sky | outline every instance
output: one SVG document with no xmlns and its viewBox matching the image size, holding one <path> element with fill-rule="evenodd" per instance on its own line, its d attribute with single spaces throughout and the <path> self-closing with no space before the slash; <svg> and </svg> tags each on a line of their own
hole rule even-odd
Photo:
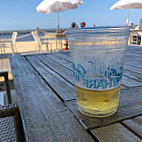
<svg viewBox="0 0 142 142">
<path fill-rule="evenodd" d="M 37 26 L 41 29 L 45 29 L 56 28 L 57 26 L 57 13 L 53 13 L 47 14 L 38 13 L 35 8 L 43 1 L 41 0 L 1 0 L 0 9 L 0 31 L 13 30 L 15 30 L 36 29 Z M 80 27 L 80 23 L 84 21 L 86 22 L 86 27 L 90 27 L 95 24 L 97 26 L 114 26 L 125 25 L 128 13 L 128 9 L 122 10 L 110 10 L 110 8 L 113 4 L 117 2 L 119 0 L 83 0 L 83 4 L 81 5 L 76 9 L 70 10 L 66 10 L 62 12 L 60 12 L 60 28 L 66 28 L 71 27 L 71 22 L 76 22 Z M 131 9 L 130 12 L 130 20 L 135 24 L 139 24 L 139 23 L 140 18 L 142 18 L 142 9 Z"/>
</svg>

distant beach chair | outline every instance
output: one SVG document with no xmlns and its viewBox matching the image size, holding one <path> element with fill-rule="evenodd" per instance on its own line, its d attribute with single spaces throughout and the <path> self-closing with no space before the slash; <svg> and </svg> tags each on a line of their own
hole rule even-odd
<svg viewBox="0 0 142 142">
<path fill-rule="evenodd" d="M 17 32 L 13 32 L 12 37 L 12 44 L 14 49 L 15 47 L 16 51 L 17 53 L 16 42 L 17 35 L 18 33 Z"/>
<path fill-rule="evenodd" d="M 40 35 L 39 37 L 36 31 L 32 31 L 31 33 L 34 39 L 37 46 L 37 52 L 41 52 L 41 47 L 42 45 L 46 45 L 46 49 L 49 53 L 52 49 L 52 43 L 49 42 L 47 38 L 43 40 L 41 40 Z M 49 46 L 48 46 L 50 43 L 51 48 L 49 50 Z"/>
<path fill-rule="evenodd" d="M 66 35 L 65 32 L 59 33 L 53 33 L 44 31 L 40 31 L 42 32 L 46 35 L 40 38 L 43 38 L 41 39 L 47 38 L 51 40 L 49 41 L 54 41 L 52 42 L 56 45 L 55 46 L 54 50 L 51 51 L 55 51 L 58 52 L 56 51 L 67 50 L 68 48 L 68 40 Z"/>
<path fill-rule="evenodd" d="M 18 32 L 14 32 L 13 31 L 12 36 L 11 38 L 1 38 L 0 41 L 1 54 L 4 53 L 5 55 L 5 48 L 9 47 L 8 45 L 10 44 L 10 49 L 11 47 L 12 53 L 12 55 L 15 55 L 14 47 L 16 50 L 17 51 L 15 43 L 16 43 L 17 33 Z"/>
</svg>

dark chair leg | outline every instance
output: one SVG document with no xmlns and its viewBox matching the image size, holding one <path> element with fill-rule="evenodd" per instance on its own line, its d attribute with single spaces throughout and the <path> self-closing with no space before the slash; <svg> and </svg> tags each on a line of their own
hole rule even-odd
<svg viewBox="0 0 142 142">
<path fill-rule="evenodd" d="M 14 120 L 15 130 L 16 138 L 16 142 L 25 142 L 25 139 L 24 132 L 21 119 L 19 111 L 18 112 L 15 116 L 14 114 Z"/>
<path fill-rule="evenodd" d="M 11 104 L 12 102 L 10 89 L 8 77 L 8 72 L 0 72 L 0 76 L 4 76 L 5 81 L 6 85 L 6 90 L 7 94 L 8 104 Z"/>
</svg>

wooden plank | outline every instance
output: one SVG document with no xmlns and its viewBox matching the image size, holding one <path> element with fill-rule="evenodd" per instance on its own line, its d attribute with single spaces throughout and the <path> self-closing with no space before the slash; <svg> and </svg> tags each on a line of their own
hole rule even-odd
<svg viewBox="0 0 142 142">
<path fill-rule="evenodd" d="M 141 58 L 138 57 L 142 57 L 142 48 L 137 46 L 128 46 L 126 53 L 126 58 L 124 64 L 125 65 L 136 67 L 142 68 L 142 66 L 141 62 L 142 62 Z"/>
<path fill-rule="evenodd" d="M 129 44 L 128 49 L 133 50 L 135 50 L 142 51 L 142 50 L 141 46 L 130 45 Z"/>
<path fill-rule="evenodd" d="M 138 67 L 142 69 L 142 63 L 141 65 L 142 61 L 138 60 L 126 59 L 124 63 L 124 64 L 133 66 Z"/>
<path fill-rule="evenodd" d="M 24 127 L 26 138 L 27 141 L 34 142 L 44 141 L 45 142 L 68 141 L 77 141 L 79 140 L 83 142 L 90 141 L 90 142 L 94 141 L 90 135 L 86 132 L 73 115 L 56 95 L 39 75 L 31 66 L 24 57 L 16 56 L 12 58 L 11 59 L 12 72 L 13 74 L 15 87 L 18 95 L 18 100 L 22 119 Z"/>
<path fill-rule="evenodd" d="M 128 88 L 136 86 L 141 86 L 142 84 L 140 83 L 141 81 L 140 77 L 137 75 L 137 77 L 135 73 L 135 77 L 133 73 L 133 76 L 129 74 L 130 76 L 129 78 L 128 73 L 127 71 L 124 71 L 124 75 L 125 75 L 127 76 L 123 77 L 122 84 L 123 85 Z M 135 56 L 137 57 L 138 54 L 138 56 L 139 57 L 142 57 L 142 55 L 139 54 L 133 53 L 130 52 L 131 53 L 127 52 L 129 53 L 126 53 L 126 58 L 129 57 L 128 59 L 129 61 L 130 62 L 134 60 L 135 62 L 139 62 L 137 61 L 141 62 L 142 61 L 141 58 L 140 58 L 135 58 Z M 136 72 L 136 70 L 140 70 L 141 74 L 142 72 L 142 70 L 136 67 L 132 66 L 133 69 L 134 67 Z M 135 48 L 142 50 L 140 49 L 142 48 L 137 47 L 139 48 L 135 47 L 129 47 L 133 49 L 133 50 L 137 50 Z M 128 66 L 126 65 L 124 66 L 128 68 Z M 70 55 L 69 52 L 66 54 Z M 131 56 L 129 55 L 136 55 L 133 57 L 134 56 Z M 129 64 L 129 69 L 131 67 Z M 130 65 L 134 65 L 136 64 L 132 64 Z M 126 60 L 127 64 L 128 64 L 128 63 Z M 141 65 L 140 66 L 141 68 Z"/>
<path fill-rule="evenodd" d="M 69 56 L 65 54 L 63 53 L 65 52 L 57 52 L 57 54 L 56 55 L 63 58 L 68 61 L 72 63 L 72 58 Z M 71 51 L 66 51 L 69 52 Z M 66 53 L 69 54 L 71 53 Z"/>
<path fill-rule="evenodd" d="M 121 85 L 121 90 L 126 89 L 128 89 L 128 87 L 124 87 L 126 86 Z"/>
<path fill-rule="evenodd" d="M 127 70 L 137 73 L 142 74 L 142 69 L 138 67 L 127 65 L 125 63 L 124 68 L 124 73 L 126 69 Z"/>
<path fill-rule="evenodd" d="M 42 62 L 37 58 L 34 56 L 28 56 L 26 57 L 28 60 L 36 70 L 45 80 L 52 88 L 54 91 L 58 93 L 58 94 L 64 101 L 67 100 L 75 99 L 75 90 L 73 85 L 72 85 L 64 79 L 59 75 L 57 74 Z M 50 62 L 45 60 L 43 60 L 48 63 Z"/>
<path fill-rule="evenodd" d="M 130 78 L 136 80 L 140 82 L 142 82 L 142 74 L 136 73 L 128 70 L 124 70 L 124 71 L 123 75 L 128 78 Z"/>
<path fill-rule="evenodd" d="M 61 52 L 62 54 L 66 54 L 64 55 L 70 56 L 70 51 L 65 51 L 67 52 Z"/>
<path fill-rule="evenodd" d="M 78 111 L 76 101 L 74 100 L 70 101 L 66 101 L 66 104 L 69 108 L 74 114 L 77 118 L 83 125 L 86 129 L 88 129 L 100 127 L 124 120 L 132 117 L 137 116 L 142 114 L 142 95 L 142 87 L 137 87 L 129 89 L 126 90 L 122 90 L 121 92 L 119 104 L 118 111 L 113 115 L 109 117 L 103 118 L 93 118 L 86 116 L 82 114 Z"/>
<path fill-rule="evenodd" d="M 126 75 L 124 78 L 123 76 L 122 83 L 123 86 L 121 87 L 124 89 L 136 86 L 141 86 L 142 84 L 140 81 L 141 80 L 139 80 L 134 77 L 131 78 Z M 69 64 L 70 64 L 70 65 L 71 67 L 71 64 L 72 63 L 67 63 Z M 126 72 L 128 71 L 124 71 L 124 73 Z M 70 67 L 71 70 L 73 69 Z M 63 57 L 61 56 L 60 56 L 61 58 Z M 64 55 L 63 53 L 62 55 Z M 60 52 L 60 54 L 61 54 L 61 53 Z M 56 53 L 56 55 L 57 55 L 57 54 Z M 136 69 L 137 69 L 137 68 L 136 67 Z M 131 76 L 132 76 L 132 75 L 131 74 Z M 124 86 L 125 86 L 125 87 L 124 88 Z"/>
<path fill-rule="evenodd" d="M 67 80 L 72 84 L 74 84 L 73 75 L 72 76 L 72 71 L 61 65 L 60 65 L 49 58 L 47 56 L 43 55 L 39 55 L 35 57 L 39 58 L 45 65 L 46 63 L 46 67 L 47 66 L 57 73 L 58 74 Z"/>
<path fill-rule="evenodd" d="M 0 57 L 0 71 L 11 71 L 9 60 L 9 55 L 5 54 L 1 54 Z"/>
<path fill-rule="evenodd" d="M 128 49 L 133 49 L 134 50 L 139 49 L 137 50 L 142 50 L 141 46 L 137 45 L 130 45 L 129 44 Z"/>
<path fill-rule="evenodd" d="M 119 123 L 115 123 L 117 124 L 110 125 L 105 127 L 99 128 L 92 130 L 91 131 L 94 136 L 98 138 L 100 142 L 141 142 L 141 139 L 134 134 L 122 125 Z"/>
<path fill-rule="evenodd" d="M 125 51 L 128 53 L 129 53 L 142 54 L 142 49 L 141 51 L 142 48 L 140 47 L 132 46 L 128 46 L 127 50 Z"/>
<path fill-rule="evenodd" d="M 129 78 L 125 76 L 123 76 L 122 79 L 122 84 L 127 87 L 129 88 L 138 86 L 142 86 L 142 82 Z"/>
<path fill-rule="evenodd" d="M 133 53 L 141 55 L 142 53 L 142 52 L 136 49 L 135 50 L 133 49 L 129 49 L 125 52 L 129 53 Z"/>
<path fill-rule="evenodd" d="M 137 117 L 123 121 L 122 123 L 133 132 L 139 136 L 141 139 L 142 137 L 142 116 L 139 116 Z"/>
<path fill-rule="evenodd" d="M 141 60 L 142 56 L 140 59 L 140 57 L 132 56 L 127 56 L 125 59 L 126 64 L 130 64 L 137 62 L 137 63 L 141 63 L 142 62 L 142 58 Z M 136 64 L 134 64 L 134 65 L 135 65 Z"/>
<path fill-rule="evenodd" d="M 56 62 L 60 65 L 64 66 L 70 70 L 72 70 L 72 62 L 70 62 L 59 56 L 58 55 L 60 54 L 55 54 L 57 53 L 53 54 L 47 54 L 48 57 L 55 62 Z"/>
<path fill-rule="evenodd" d="M 127 88 L 121 87 L 124 89 L 136 86 L 141 86 L 142 84 L 140 81 L 141 80 L 139 80 L 134 77 L 131 78 L 126 75 L 127 76 L 123 77 L 122 81 L 122 85 L 126 87 Z M 54 60 L 54 61 L 59 62 L 60 62 L 60 59 L 64 58 L 61 56 L 65 55 L 61 53 L 58 53 L 54 55 L 61 55 L 58 57 L 61 57 L 56 59 L 55 57 Z M 71 68 L 72 64 L 71 62 L 68 62 L 68 67 L 71 71 L 72 70 L 72 66 Z M 66 54 L 65 56 L 67 60 L 67 57 L 70 61 L 72 59 L 69 59 L 69 56 L 68 58 Z M 66 66 L 66 64 L 62 63 L 62 65 Z M 51 57 L 52 55 L 51 54 L 47 55 Z M 125 67 L 128 67 L 126 64 Z M 125 70 L 124 73 L 126 72 Z M 52 58 L 53 60 L 53 57 Z"/>
<path fill-rule="evenodd" d="M 126 62 L 127 60 L 136 61 L 140 61 L 141 63 L 142 59 L 141 60 L 142 56 L 142 55 L 139 57 L 138 57 L 134 55 L 132 56 L 127 54 L 127 56 L 125 58 Z"/>
<path fill-rule="evenodd" d="M 128 56 L 132 58 L 133 56 L 133 58 L 137 57 L 137 58 L 141 59 L 142 55 L 140 54 L 133 53 L 129 52 L 127 53 L 126 51 L 126 58 Z"/>
<path fill-rule="evenodd" d="M 72 72 L 71 71 L 69 75 L 68 72 L 67 70 L 65 74 L 63 71 L 64 69 L 64 71 L 67 69 L 63 68 L 62 67 L 62 66 L 59 67 L 58 63 L 57 59 L 60 59 L 58 58 L 53 60 L 57 62 L 55 65 L 55 62 L 54 62 L 50 60 L 50 64 L 49 61 L 49 59 L 47 61 L 47 57 L 46 60 L 44 56 L 38 56 L 42 61 L 43 59 L 43 62 L 49 66 L 54 70 L 56 69 L 56 71 L 68 80 L 73 84 L 74 84 Z M 126 77 L 123 77 L 122 80 L 122 85 L 126 87 L 124 88 L 125 87 L 121 87 L 124 89 L 136 86 L 141 86 L 142 84 L 142 82 L 137 81 L 137 80 Z M 72 70 L 72 66 L 71 68 L 72 63 L 71 62 L 67 64 L 70 65 L 70 70 Z M 49 54 L 46 56 L 51 56 L 48 58 L 50 58 L 53 54 Z M 66 64 L 62 63 L 63 66 L 66 66 L 64 65 Z M 66 75 L 67 73 L 68 75 Z M 61 68 L 63 69 L 60 69 Z"/>
</svg>

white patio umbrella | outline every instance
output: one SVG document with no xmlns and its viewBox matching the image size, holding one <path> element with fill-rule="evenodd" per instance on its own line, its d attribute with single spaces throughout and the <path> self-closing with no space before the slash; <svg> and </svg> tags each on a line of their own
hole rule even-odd
<svg viewBox="0 0 142 142">
<path fill-rule="evenodd" d="M 129 9 L 141 9 L 142 7 L 142 0 L 120 0 L 117 2 L 113 5 L 112 5 L 110 9 L 112 10 L 117 9 L 128 9 L 128 16 L 126 22 L 127 24 L 129 21 Z"/>
<path fill-rule="evenodd" d="M 36 8 L 38 12 L 46 14 L 48 14 L 52 12 L 58 12 L 58 32 L 59 30 L 59 13 L 60 11 L 64 11 L 65 9 L 69 9 L 68 10 L 77 8 L 79 5 L 83 3 L 83 1 L 73 0 L 45 0 L 39 4 Z"/>
</svg>

